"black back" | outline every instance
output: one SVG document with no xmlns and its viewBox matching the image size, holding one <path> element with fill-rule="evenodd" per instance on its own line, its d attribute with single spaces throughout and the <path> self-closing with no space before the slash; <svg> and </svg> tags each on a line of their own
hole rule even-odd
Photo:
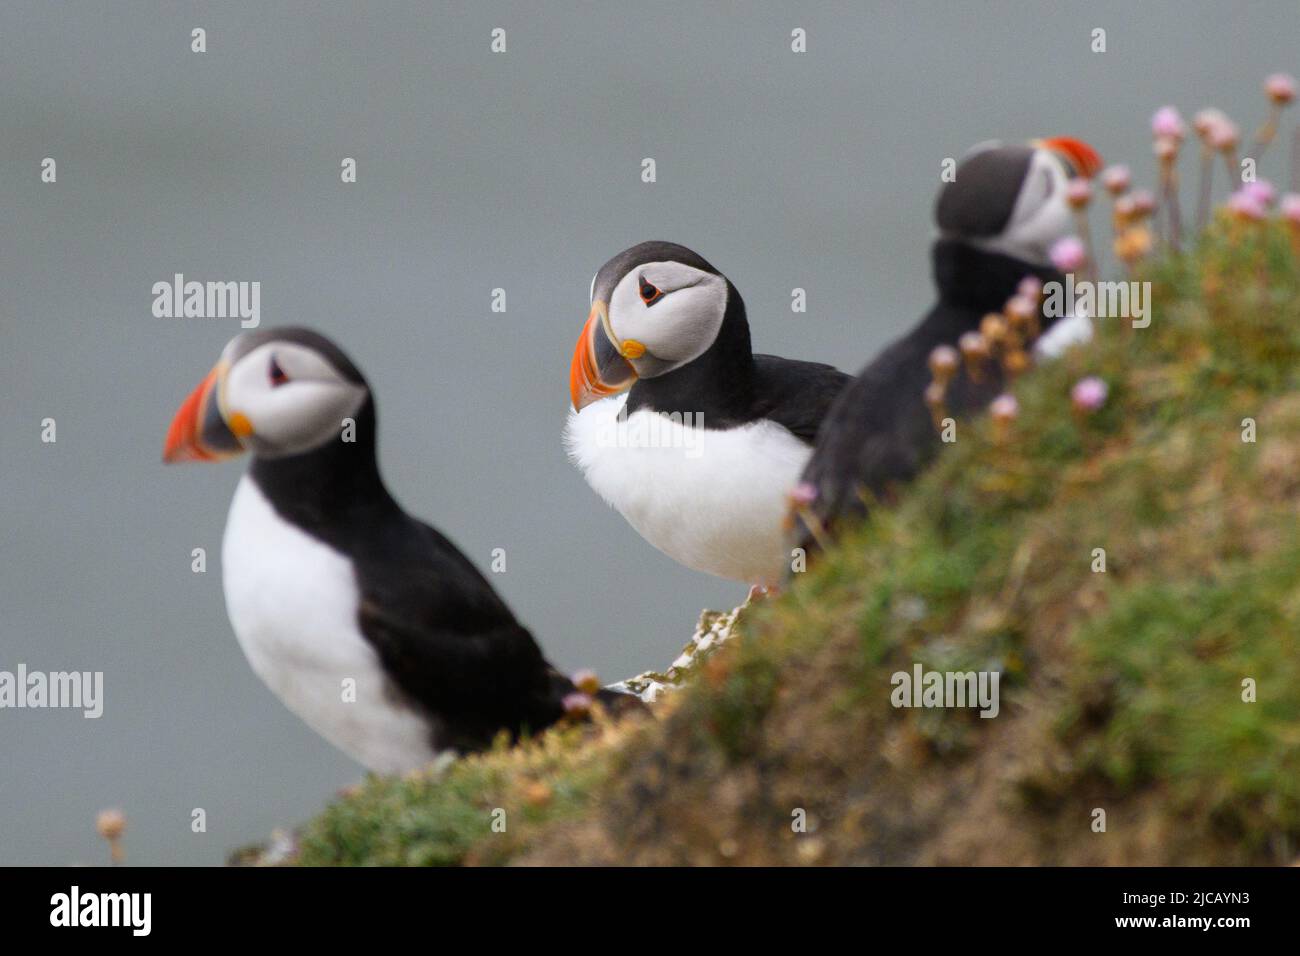
<svg viewBox="0 0 1300 956">
<path fill-rule="evenodd" d="M 933 249 L 934 273 L 941 298 L 911 331 L 885 348 L 839 396 L 829 411 L 803 478 L 818 490 L 813 511 L 830 530 L 847 519 L 859 520 L 865 513 L 864 492 L 877 498 L 889 496 L 896 484 L 912 479 L 941 445 L 923 397 L 930 380 L 928 355 L 939 344 L 955 345 L 962 333 L 978 329 L 982 317 L 989 312 L 999 312 L 1025 276 L 1035 276 L 1044 282 L 1065 280 L 1058 272 L 1001 254 L 981 251 L 957 240 L 938 240 Z M 962 366 L 948 387 L 946 405 L 953 417 L 988 404 L 1004 387 L 1000 368 L 991 368 L 980 383 L 972 382 Z M 806 527 L 801 531 L 801 545 L 812 547 L 817 543 Z M 1054 320 L 1042 315 L 1040 322 L 1045 330 Z"/>
</svg>

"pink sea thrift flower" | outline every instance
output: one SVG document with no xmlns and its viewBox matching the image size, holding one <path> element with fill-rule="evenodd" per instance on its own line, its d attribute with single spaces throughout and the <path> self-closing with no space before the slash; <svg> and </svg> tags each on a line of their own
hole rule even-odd
<svg viewBox="0 0 1300 956">
<path fill-rule="evenodd" d="M 1277 194 L 1275 187 L 1267 180 L 1260 179 L 1242 186 L 1242 191 L 1250 195 L 1266 208 L 1271 207 L 1276 200 Z"/>
<path fill-rule="evenodd" d="M 1119 195 L 1128 190 L 1131 184 L 1131 174 L 1129 168 L 1125 165 L 1120 164 L 1111 166 L 1104 171 L 1101 178 L 1104 188 L 1113 195 Z"/>
<path fill-rule="evenodd" d="M 1033 320 L 1038 310 L 1036 300 L 1027 296 L 1015 295 L 1008 299 L 1004 305 L 1004 313 L 1010 319 L 1028 323 Z"/>
<path fill-rule="evenodd" d="M 1088 376 L 1077 382 L 1071 392 L 1071 402 L 1076 411 L 1088 413 L 1094 412 L 1104 405 L 1108 394 L 1108 386 L 1103 380 L 1095 376 Z"/>
<path fill-rule="evenodd" d="M 1067 183 L 1066 194 L 1067 201 L 1072 208 L 1079 209 L 1085 207 L 1089 204 L 1092 195 L 1091 184 L 1087 179 L 1077 177 L 1072 179 Z"/>
<path fill-rule="evenodd" d="M 1276 73 L 1267 77 L 1264 83 L 1264 89 L 1271 101 L 1278 105 L 1286 105 L 1296 98 L 1297 90 L 1297 82 L 1295 77 L 1286 73 Z"/>
<path fill-rule="evenodd" d="M 1225 116 L 1222 116 L 1211 124 L 1207 131 L 1206 138 L 1209 145 L 1214 149 L 1224 151 L 1235 148 L 1240 140 L 1240 131 L 1236 124 Z"/>
<path fill-rule="evenodd" d="M 1056 241 L 1051 248 L 1049 255 L 1053 264 L 1060 272 L 1067 273 L 1076 271 L 1084 265 L 1087 259 L 1086 245 L 1076 236 L 1068 236 Z"/>
<path fill-rule="evenodd" d="M 1185 125 L 1182 118 L 1177 109 L 1171 106 L 1165 106 L 1156 111 L 1152 120 L 1152 132 L 1155 137 L 1172 139 L 1176 141 L 1181 141 L 1185 135 Z"/>
<path fill-rule="evenodd" d="M 1280 209 L 1282 217 L 1293 224 L 1300 225 L 1300 193 L 1288 193 L 1281 198 Z"/>
<path fill-rule="evenodd" d="M 990 412 L 996 419 L 1007 420 L 1015 419 L 1019 412 L 1019 404 L 1014 395 L 1002 394 L 993 400 L 990 405 Z"/>
<path fill-rule="evenodd" d="M 789 494 L 790 501 L 796 505 L 806 507 L 811 505 L 817 500 L 818 494 L 817 488 L 813 483 L 804 481 L 796 484 Z"/>
<path fill-rule="evenodd" d="M 1025 277 L 1018 283 L 1017 290 L 1017 294 L 1036 301 L 1042 296 L 1042 282 L 1038 277 L 1030 275 Z"/>
<path fill-rule="evenodd" d="M 1263 203 L 1255 196 L 1243 189 L 1235 191 L 1229 198 L 1226 206 L 1233 214 L 1243 219 L 1254 221 L 1262 220 L 1266 216 L 1267 210 Z"/>
<path fill-rule="evenodd" d="M 1134 213 L 1145 216 L 1153 213 L 1156 207 L 1156 202 L 1155 198 L 1151 192 L 1147 190 L 1136 190 L 1131 195 Z"/>
<path fill-rule="evenodd" d="M 571 716 L 583 716 L 590 711 L 593 701 L 590 695 L 579 692 L 571 692 L 562 698 L 562 707 L 565 713 Z"/>
<path fill-rule="evenodd" d="M 994 426 L 994 438 L 1000 445 L 1008 440 L 1011 425 L 1019 415 L 1019 404 L 1016 398 L 1010 394 L 1001 394 L 990 403 L 989 410 Z"/>
<path fill-rule="evenodd" d="M 1217 108 L 1206 108 L 1196 113 L 1193 120 L 1193 127 L 1200 137 L 1207 137 L 1213 127 L 1228 120 L 1227 115 Z"/>
</svg>

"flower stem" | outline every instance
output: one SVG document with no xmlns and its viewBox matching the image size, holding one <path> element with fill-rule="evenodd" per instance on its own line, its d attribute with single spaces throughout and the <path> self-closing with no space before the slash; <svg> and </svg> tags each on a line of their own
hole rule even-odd
<svg viewBox="0 0 1300 956">
<path fill-rule="evenodd" d="M 1179 205 L 1177 169 L 1171 163 L 1165 179 L 1166 198 L 1169 208 L 1169 218 L 1170 244 L 1175 252 L 1179 251 L 1181 239 L 1181 215 Z"/>
<path fill-rule="evenodd" d="M 1202 231 L 1207 227 L 1212 191 L 1214 160 L 1212 149 L 1207 145 L 1203 145 L 1201 152 L 1200 175 L 1200 184 L 1196 218 L 1196 228 L 1198 232 Z"/>
<path fill-rule="evenodd" d="M 1273 140 L 1276 134 L 1281 113 L 1281 105 L 1272 102 L 1268 118 L 1256 133 L 1252 151 L 1257 164 L 1262 157 L 1267 147 Z"/>
</svg>

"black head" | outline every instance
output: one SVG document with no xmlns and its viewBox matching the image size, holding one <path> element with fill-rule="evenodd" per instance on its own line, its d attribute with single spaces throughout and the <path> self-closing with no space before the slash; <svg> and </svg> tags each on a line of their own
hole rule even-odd
<svg viewBox="0 0 1300 956">
<path fill-rule="evenodd" d="M 369 389 L 357 366 L 332 342 L 321 334 L 305 328 L 285 327 L 247 332 L 230 341 L 213 370 L 181 406 L 170 429 L 163 458 L 167 461 L 206 460 L 227 457 L 248 450 L 260 459 L 276 459 L 303 454 L 342 439 L 363 407 L 371 407 Z"/>
<path fill-rule="evenodd" d="M 935 219 L 943 238 L 960 240 L 1032 263 L 1046 263 L 1051 246 L 1074 229 L 1074 219 L 1066 197 L 1067 182 L 1076 176 L 1092 176 L 1100 166 L 1100 158 L 1087 144 L 1068 138 L 1056 138 L 1025 145 L 987 144 L 976 148 L 958 164 L 954 180 L 942 186 L 935 204 Z"/>
<path fill-rule="evenodd" d="M 751 362 L 748 329 L 740 296 L 729 280 L 694 250 L 674 243 L 653 240 L 633 246 L 610 259 L 593 277 L 591 306 L 586 326 L 578 342 L 570 374 L 571 397 L 576 408 L 631 387 L 634 382 L 665 379 L 724 354 L 726 362 Z"/>
</svg>

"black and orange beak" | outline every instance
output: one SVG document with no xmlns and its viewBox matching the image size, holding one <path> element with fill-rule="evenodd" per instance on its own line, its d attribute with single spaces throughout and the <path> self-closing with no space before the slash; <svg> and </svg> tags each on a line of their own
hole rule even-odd
<svg viewBox="0 0 1300 956">
<path fill-rule="evenodd" d="M 631 387 L 637 377 L 635 370 L 616 345 L 610 328 L 606 303 L 597 299 L 592 305 L 588 318 L 576 345 L 570 371 L 570 393 L 574 409 L 579 411 L 586 406 L 603 398 L 617 394 Z"/>
<path fill-rule="evenodd" d="M 168 430 L 163 451 L 163 462 L 168 463 L 191 461 L 213 461 L 235 456 L 244 450 L 239 437 L 224 418 L 219 406 L 218 393 L 225 370 L 224 363 L 219 363 L 181 404 L 174 417 Z M 246 419 L 239 415 L 239 423 L 246 426 Z M 244 434 L 249 434 L 252 430 L 245 427 Z"/>
<path fill-rule="evenodd" d="M 1054 137 L 1037 141 L 1036 145 L 1051 150 L 1059 155 L 1069 163 L 1077 176 L 1090 179 L 1099 172 L 1102 166 L 1102 160 L 1099 154 L 1087 143 L 1071 137 Z"/>
</svg>

